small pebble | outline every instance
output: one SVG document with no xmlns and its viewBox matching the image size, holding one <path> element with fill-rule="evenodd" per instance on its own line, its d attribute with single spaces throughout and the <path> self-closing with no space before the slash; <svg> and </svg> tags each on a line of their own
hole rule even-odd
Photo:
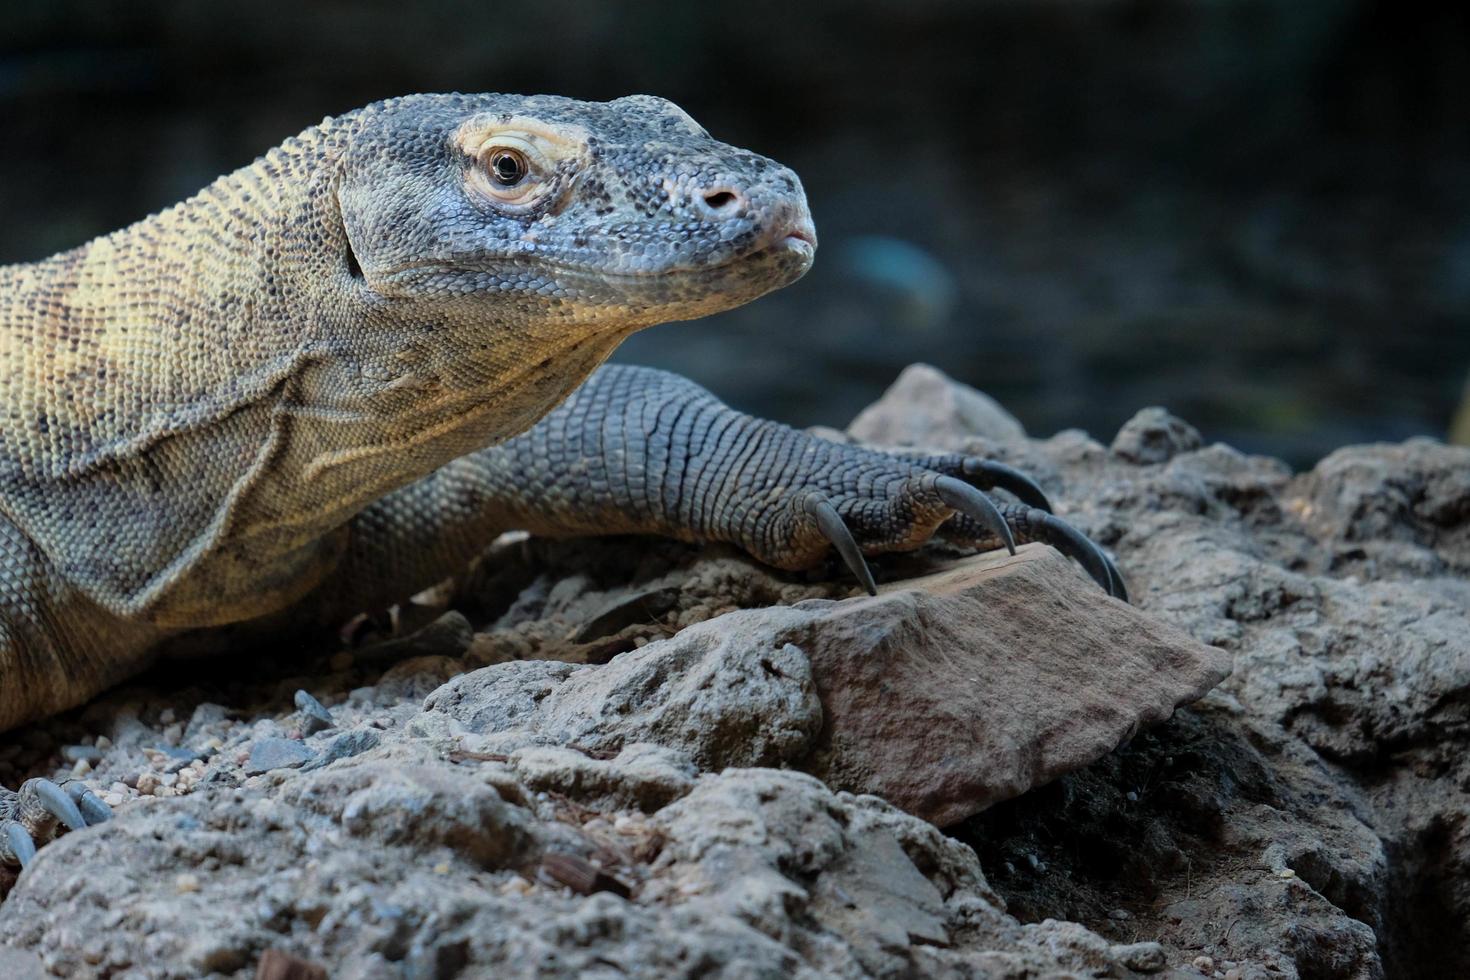
<svg viewBox="0 0 1470 980">
<path fill-rule="evenodd" d="M 124 795 L 114 792 L 108 792 L 101 794 L 100 798 L 110 807 L 115 808 L 119 807 L 124 801 Z"/>
<path fill-rule="evenodd" d="M 448 862 L 440 862 L 435 864 L 432 869 L 435 874 L 446 875 L 450 872 L 450 866 Z"/>
<path fill-rule="evenodd" d="M 1112 946 L 1110 952 L 1126 967 L 1137 972 L 1150 974 L 1162 971 L 1167 965 L 1167 955 L 1159 943 L 1151 941 Z"/>
<path fill-rule="evenodd" d="M 376 732 L 365 729 L 355 729 L 334 737 L 316 758 L 306 764 L 304 768 L 308 770 L 319 768 L 339 759 L 352 757 L 377 746 L 382 739 Z"/>
<path fill-rule="evenodd" d="M 1111 910 L 1107 914 L 1108 918 L 1115 921 L 1123 921 L 1131 918 L 1130 913 L 1126 910 L 1120 908 Z"/>
<path fill-rule="evenodd" d="M 103 734 L 96 737 L 94 745 L 97 750 L 104 751 L 111 748 L 113 744 L 111 739 Z"/>
<path fill-rule="evenodd" d="M 1211 957 L 1203 955 L 1194 958 L 1191 965 L 1202 973 L 1209 974 L 1213 973 L 1215 965 Z"/>
<path fill-rule="evenodd" d="M 533 886 L 531 882 L 520 875 L 516 875 L 499 888 L 499 892 L 504 895 L 522 895 L 527 893 L 532 890 Z"/>
<path fill-rule="evenodd" d="M 275 769 L 299 767 L 315 758 L 315 753 L 301 742 L 277 737 L 259 739 L 251 749 L 245 768 L 248 776 L 255 776 Z"/>
<path fill-rule="evenodd" d="M 1278 871 L 1278 877 L 1285 879 L 1296 878 L 1296 872 L 1292 869 L 1286 868 Z"/>
<path fill-rule="evenodd" d="M 61 748 L 61 755 L 64 760 L 71 763 L 86 761 L 94 764 L 102 759 L 103 755 L 102 751 L 96 747 L 85 745 L 68 745 Z"/>
<path fill-rule="evenodd" d="M 88 759 L 84 758 L 77 760 L 72 769 L 72 776 L 79 778 L 85 776 L 93 771 L 93 765 Z"/>
<path fill-rule="evenodd" d="M 331 714 L 318 700 L 305 690 L 297 690 L 294 697 L 294 703 L 301 716 L 301 728 L 303 735 L 310 735 L 334 727 L 336 723 Z"/>
<path fill-rule="evenodd" d="M 159 775 L 151 771 L 145 771 L 136 776 L 136 788 L 141 795 L 153 795 L 154 791 L 160 786 Z"/>
<path fill-rule="evenodd" d="M 176 876 L 174 880 L 176 890 L 180 893 L 190 893 L 197 892 L 200 887 L 200 883 L 199 879 L 195 874 L 189 873 L 183 873 Z"/>
<path fill-rule="evenodd" d="M 144 748 L 143 752 L 153 766 L 159 769 L 167 769 L 175 772 L 182 767 L 191 763 L 200 755 L 196 750 L 184 747 L 161 745 L 156 747 Z"/>
<path fill-rule="evenodd" d="M 278 948 L 268 948 L 261 954 L 255 974 L 256 980 L 327 980 L 327 971 L 324 967 Z"/>
</svg>

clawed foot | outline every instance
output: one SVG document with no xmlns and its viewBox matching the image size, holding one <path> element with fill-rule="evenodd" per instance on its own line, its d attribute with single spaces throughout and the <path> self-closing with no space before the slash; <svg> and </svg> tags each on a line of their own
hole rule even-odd
<svg viewBox="0 0 1470 980">
<path fill-rule="evenodd" d="M 35 855 L 38 847 L 48 843 L 65 829 L 76 830 L 107 821 L 111 816 L 111 809 L 82 782 L 69 781 L 63 786 L 43 778 L 33 778 L 22 784 L 17 792 L 0 789 L 0 866 L 26 866 Z"/>
<path fill-rule="evenodd" d="M 979 549 L 1008 548 L 1013 554 L 1018 543 L 1045 542 L 1079 563 L 1104 590 L 1123 601 L 1129 600 L 1123 580 L 1112 560 L 1093 541 L 1053 513 L 1046 495 L 1030 477 L 1002 463 L 956 454 L 906 457 L 845 445 L 838 459 L 812 470 L 817 474 L 805 487 L 788 492 L 786 518 L 769 523 L 776 532 L 751 543 L 754 554 L 777 567 L 800 568 L 820 562 L 829 548 L 834 548 L 870 594 L 877 588 L 864 556 L 916 548 L 932 538 Z M 1008 493 L 1021 503 L 996 505 L 984 491 L 999 489 Z"/>
</svg>

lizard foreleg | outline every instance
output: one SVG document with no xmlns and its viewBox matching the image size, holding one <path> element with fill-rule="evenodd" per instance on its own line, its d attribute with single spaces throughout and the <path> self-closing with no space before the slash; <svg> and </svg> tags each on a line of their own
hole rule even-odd
<svg viewBox="0 0 1470 980">
<path fill-rule="evenodd" d="M 1053 514 L 1039 486 L 1008 466 L 961 455 L 896 454 L 838 443 L 733 410 L 698 385 L 667 372 L 614 364 L 601 369 L 577 392 L 529 431 L 507 442 L 464 457 L 369 507 L 351 524 L 351 543 L 332 591 L 336 602 L 384 605 L 454 573 L 500 531 L 518 529 L 549 536 L 649 533 L 694 541 L 729 541 L 776 568 L 797 569 L 819 565 L 834 547 L 866 587 L 873 586 L 864 556 L 916 548 L 932 537 L 989 549 L 1030 541 L 1048 542 L 1078 561 L 1110 594 L 1126 599 L 1121 577 L 1109 559 L 1085 536 Z M 996 506 L 983 490 L 1004 489 L 1023 502 Z"/>
</svg>

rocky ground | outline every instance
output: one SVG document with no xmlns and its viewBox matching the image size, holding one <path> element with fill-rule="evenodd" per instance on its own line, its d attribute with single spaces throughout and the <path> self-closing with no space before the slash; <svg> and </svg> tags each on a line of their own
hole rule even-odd
<svg viewBox="0 0 1470 980">
<path fill-rule="evenodd" d="M 117 807 L 116 819 L 50 844 L 20 878 L 0 873 L 0 976 L 110 977 L 287 976 L 378 977 L 529 976 L 967 976 L 1452 977 L 1470 972 L 1470 451 L 1422 441 L 1341 449 L 1306 474 L 1202 440 L 1193 427 L 1159 410 L 1143 410 L 1106 446 L 1075 430 L 1033 441 L 994 404 L 928 369 L 914 368 L 849 430 L 852 438 L 990 453 L 1036 474 L 1063 511 L 1117 555 L 1137 607 L 1110 601 L 1047 548 L 970 559 L 937 551 L 881 563 L 882 595 L 858 598 L 842 576 L 778 576 L 729 551 L 638 540 L 557 543 L 503 538 L 468 576 L 329 641 L 260 642 L 229 658 L 171 663 L 80 711 L 0 740 L 0 782 L 39 774 L 84 779 Z"/>
</svg>

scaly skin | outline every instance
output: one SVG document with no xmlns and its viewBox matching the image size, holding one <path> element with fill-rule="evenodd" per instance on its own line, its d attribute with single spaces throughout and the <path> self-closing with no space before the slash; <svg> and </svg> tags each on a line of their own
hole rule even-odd
<svg viewBox="0 0 1470 980">
<path fill-rule="evenodd" d="M 934 532 L 988 546 L 1030 538 L 1057 542 L 1117 593 L 1122 583 L 1093 546 L 1040 509 L 993 506 L 978 487 L 1002 486 L 1045 508 L 1030 482 L 1003 468 L 959 457 L 907 458 L 832 443 L 731 411 L 693 384 L 662 372 L 598 366 L 633 330 L 738 306 L 802 276 L 812 260 L 816 238 L 799 180 L 780 164 L 713 140 L 676 105 L 646 96 L 601 103 L 501 95 L 423 95 L 391 100 L 322 122 L 174 208 L 46 261 L 0 269 L 0 731 L 75 705 L 143 668 L 161 644 L 183 633 L 284 614 L 341 615 L 404 597 L 456 570 L 499 531 L 517 527 L 545 534 L 651 533 L 736 543 L 780 568 L 811 567 L 836 548 L 867 585 L 872 581 L 861 555 L 917 547 Z M 20 863 L 59 829 L 105 819 L 105 807 L 83 790 L 33 780 L 16 793 L 0 790 L 0 863 Z"/>
</svg>

